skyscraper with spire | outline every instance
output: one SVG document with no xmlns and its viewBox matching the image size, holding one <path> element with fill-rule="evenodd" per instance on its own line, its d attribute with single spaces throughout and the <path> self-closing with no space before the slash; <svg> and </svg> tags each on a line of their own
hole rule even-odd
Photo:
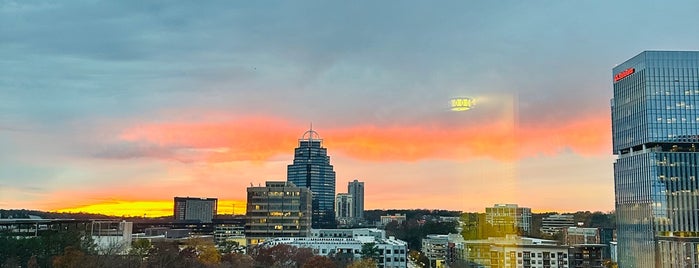
<svg viewBox="0 0 699 268">
<path fill-rule="evenodd" d="M 297 187 L 305 187 L 311 190 L 312 194 L 312 228 L 335 228 L 336 226 L 334 205 L 335 206 L 336 175 L 330 162 L 330 158 L 327 154 L 327 149 L 321 146 L 323 141 L 317 132 L 311 128 L 304 133 L 299 141 L 299 145 L 295 150 L 293 164 L 287 166 L 287 180 L 294 183 Z"/>
</svg>

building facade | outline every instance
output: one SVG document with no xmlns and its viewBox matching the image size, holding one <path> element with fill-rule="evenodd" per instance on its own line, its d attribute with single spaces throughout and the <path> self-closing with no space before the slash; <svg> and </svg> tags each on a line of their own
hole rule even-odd
<svg viewBox="0 0 699 268">
<path fill-rule="evenodd" d="M 558 244 L 557 241 L 507 235 L 506 237 L 491 238 L 480 240 L 468 240 L 464 241 L 464 258 L 471 267 L 496 268 L 517 268 L 521 267 L 538 268 L 562 268 L 575 267 L 570 265 L 569 251 L 570 247 Z"/>
<path fill-rule="evenodd" d="M 382 226 L 386 226 L 387 224 L 392 222 L 395 221 L 399 224 L 401 224 L 407 220 L 405 219 L 407 219 L 405 214 L 397 214 L 399 213 L 392 215 L 380 216 L 380 220 L 379 225 Z"/>
<path fill-rule="evenodd" d="M 359 220 L 364 220 L 364 182 L 361 182 L 356 179 L 348 183 L 348 194 L 352 195 L 353 199 L 353 213 L 355 218 Z"/>
<path fill-rule="evenodd" d="M 309 235 L 311 227 L 311 191 L 304 187 L 298 187 L 291 182 L 283 182 L 268 181 L 265 186 L 251 187 L 247 187 L 247 207 L 245 229 L 246 244 L 249 246 L 258 244 L 272 238 L 279 237 L 304 237 Z"/>
<path fill-rule="evenodd" d="M 338 193 L 337 195 L 335 208 L 336 216 L 337 220 L 340 221 L 344 219 L 350 219 L 354 218 L 354 213 L 353 204 L 354 204 L 352 195 L 347 193 Z"/>
<path fill-rule="evenodd" d="M 376 259 L 377 267 L 382 268 L 406 268 L 408 262 L 407 255 L 408 253 L 407 242 L 391 237 L 386 238 L 385 231 L 371 228 L 360 228 L 356 229 L 313 229 L 310 237 L 295 237 L 277 238 L 269 240 L 263 243 L 263 246 L 272 246 L 280 244 L 285 244 L 301 248 L 311 248 L 315 254 L 325 256 L 333 254 L 345 254 L 356 260 L 362 258 L 361 251 L 364 244 L 372 243 L 376 247 L 378 255 Z"/>
<path fill-rule="evenodd" d="M 541 234 L 553 235 L 561 231 L 566 228 L 575 226 L 574 215 L 570 214 L 554 214 L 547 216 L 542 219 L 542 226 L 540 229 Z"/>
<path fill-rule="evenodd" d="M 185 197 L 174 197 L 174 219 L 177 221 L 184 221 L 193 220 L 211 224 L 213 218 L 217 213 L 217 208 L 218 198 L 207 198 Z"/>
<path fill-rule="evenodd" d="M 601 244 L 600 233 L 600 229 L 596 228 L 569 227 L 564 229 L 563 230 L 563 234 L 564 244 L 568 245 L 583 244 Z"/>
<path fill-rule="evenodd" d="M 529 233 L 531 230 L 531 208 L 520 207 L 516 204 L 496 204 L 492 207 L 486 207 L 486 222 L 492 225 L 496 229 L 502 232 L 509 233 L 516 233 L 519 229 L 525 233 Z"/>
<path fill-rule="evenodd" d="M 618 260 L 620 267 L 697 267 L 699 263 L 699 182 L 696 178 L 699 174 L 699 154 L 696 150 L 699 140 L 699 51 L 645 51 L 613 68 L 613 98 L 611 104 L 612 121 L 613 153 L 618 157 L 614 163 L 615 201 L 617 220 Z"/>
<path fill-rule="evenodd" d="M 294 183 L 297 187 L 304 187 L 310 189 L 313 195 L 312 202 L 312 228 L 335 228 L 336 224 L 335 219 L 335 197 L 336 179 L 333 167 L 330 163 L 330 158 L 327 153 L 327 149 L 321 146 L 323 141 L 317 133 L 311 129 L 305 132 L 299 142 L 299 147 L 295 148 L 293 164 L 287 166 L 287 181 Z"/>
</svg>

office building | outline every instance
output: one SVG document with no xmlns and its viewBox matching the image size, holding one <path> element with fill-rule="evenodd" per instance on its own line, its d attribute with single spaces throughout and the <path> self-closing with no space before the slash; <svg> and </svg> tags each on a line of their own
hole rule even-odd
<svg viewBox="0 0 699 268">
<path fill-rule="evenodd" d="M 267 181 L 264 187 L 260 186 L 247 188 L 247 207 L 245 229 L 246 244 L 249 246 L 257 244 L 269 239 L 277 237 L 304 237 L 309 235 L 311 227 L 311 193 L 306 187 L 298 187 L 291 182 Z"/>
<path fill-rule="evenodd" d="M 464 259 L 473 267 L 493 268 L 518 267 L 554 267 L 561 268 L 576 267 L 570 265 L 569 250 L 570 247 L 558 244 L 557 241 L 523 237 L 512 235 L 508 235 L 505 237 L 501 237 L 478 240 L 468 240 L 464 241 Z"/>
<path fill-rule="evenodd" d="M 386 226 L 387 224 L 395 221 L 397 224 L 401 224 L 406 221 L 406 215 L 404 214 L 396 214 L 392 215 L 380 216 L 380 226 Z"/>
<path fill-rule="evenodd" d="M 429 267 L 444 267 L 445 264 L 449 262 L 447 260 L 447 256 L 449 249 L 449 235 L 442 235 L 430 234 L 421 240 L 422 251 L 429 260 Z"/>
<path fill-rule="evenodd" d="M 184 197 L 174 197 L 174 217 L 175 221 L 197 221 L 205 223 L 211 223 L 213 218 L 217 213 L 217 198 L 206 198 Z"/>
<path fill-rule="evenodd" d="M 699 180 L 699 154 L 696 150 L 699 140 L 699 52 L 673 51 L 644 51 L 612 69 L 613 97 L 611 102 L 613 151 L 617 158 L 614 164 L 615 198 L 617 221 L 618 261 L 620 267 L 636 268 L 643 267 L 699 267 Z"/>
<path fill-rule="evenodd" d="M 364 220 L 364 182 L 361 182 L 356 179 L 348 183 L 348 194 L 352 195 L 353 199 L 353 214 L 356 219 L 360 220 Z"/>
<path fill-rule="evenodd" d="M 219 216 L 214 218 L 212 222 L 214 226 L 214 243 L 219 244 L 229 241 L 237 242 L 241 246 L 246 246 L 245 232 L 245 228 L 246 220 L 245 216 L 239 215 L 233 216 Z"/>
<path fill-rule="evenodd" d="M 107 255 L 112 254 L 126 254 L 131 247 L 133 239 L 133 222 L 101 220 L 96 220 L 92 222 L 89 230 L 92 241 L 94 243 L 95 249 L 98 253 Z"/>
<path fill-rule="evenodd" d="M 569 263 L 570 267 L 581 268 L 605 268 L 603 256 L 603 252 L 607 250 L 607 246 L 600 244 L 579 244 L 575 245 L 571 245 L 569 251 Z"/>
<path fill-rule="evenodd" d="M 568 245 L 583 244 L 601 244 L 600 233 L 600 229 L 596 228 L 569 227 L 562 230 L 563 234 L 564 244 Z"/>
<path fill-rule="evenodd" d="M 337 221 L 346 220 L 351 220 L 354 216 L 353 204 L 354 204 L 352 195 L 347 193 L 338 193 L 337 195 L 335 209 Z"/>
<path fill-rule="evenodd" d="M 529 233 L 531 229 L 531 208 L 520 207 L 516 204 L 496 204 L 492 207 L 486 207 L 486 222 L 500 232 L 514 234 L 519 230 L 525 233 Z"/>
<path fill-rule="evenodd" d="M 274 238 L 263 243 L 263 246 L 272 246 L 280 244 L 285 244 L 301 248 L 309 248 L 313 250 L 314 254 L 323 256 L 336 255 L 334 256 L 343 255 L 348 256 L 352 259 L 357 260 L 362 258 L 361 251 L 363 245 L 371 243 L 376 247 L 378 255 L 376 260 L 378 268 L 406 268 L 408 263 L 407 255 L 408 251 L 407 242 L 391 237 L 386 238 L 385 231 L 376 229 L 364 228 L 358 229 L 313 229 L 310 237 L 294 237 Z"/>
<path fill-rule="evenodd" d="M 312 204 L 312 228 L 335 228 L 336 224 L 335 219 L 335 197 L 336 179 L 333 167 L 330 163 L 330 158 L 327 153 L 327 149 L 321 146 L 323 141 L 317 133 L 311 129 L 304 133 L 302 137 L 299 141 L 299 145 L 295 150 L 293 164 L 287 166 L 287 181 L 294 183 L 297 187 L 304 187 L 310 189 L 313 195 Z"/>
<path fill-rule="evenodd" d="M 540 229 L 541 234 L 553 235 L 561 231 L 566 228 L 575 226 L 574 215 L 570 214 L 554 214 L 546 216 L 542 220 L 542 226 Z"/>
</svg>

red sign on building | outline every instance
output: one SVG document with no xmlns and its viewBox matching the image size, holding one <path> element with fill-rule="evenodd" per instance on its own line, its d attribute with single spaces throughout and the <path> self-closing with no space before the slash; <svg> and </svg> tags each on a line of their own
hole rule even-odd
<svg viewBox="0 0 699 268">
<path fill-rule="evenodd" d="M 617 82 L 621 80 L 634 73 L 635 71 L 635 69 L 633 68 L 629 68 L 625 70 L 618 73 L 614 76 L 614 82 Z"/>
</svg>

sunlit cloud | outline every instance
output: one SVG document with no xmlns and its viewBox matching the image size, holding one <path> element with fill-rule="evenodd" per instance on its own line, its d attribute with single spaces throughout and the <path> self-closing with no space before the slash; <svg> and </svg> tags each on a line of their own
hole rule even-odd
<svg viewBox="0 0 699 268">
<path fill-rule="evenodd" d="M 512 160 L 544 154 L 550 155 L 569 150 L 579 154 L 592 155 L 606 153 L 610 140 L 608 133 L 609 123 L 605 115 L 590 115 L 575 120 L 563 121 L 556 125 L 529 125 L 519 126 L 514 123 L 501 122 L 473 125 L 449 125 L 439 124 L 378 126 L 374 125 L 359 125 L 327 128 L 318 130 L 325 142 L 325 146 L 332 149 L 334 154 L 343 154 L 357 159 L 373 161 L 415 161 L 427 159 L 469 159 L 481 157 L 503 160 Z M 193 162 L 263 161 L 288 152 L 296 146 L 297 140 L 305 130 L 300 124 L 279 118 L 265 117 L 252 117 L 228 122 L 198 123 L 186 122 L 143 124 L 126 129 L 119 137 L 121 144 L 97 155 L 99 156 L 120 158 L 143 157 Z"/>
</svg>

